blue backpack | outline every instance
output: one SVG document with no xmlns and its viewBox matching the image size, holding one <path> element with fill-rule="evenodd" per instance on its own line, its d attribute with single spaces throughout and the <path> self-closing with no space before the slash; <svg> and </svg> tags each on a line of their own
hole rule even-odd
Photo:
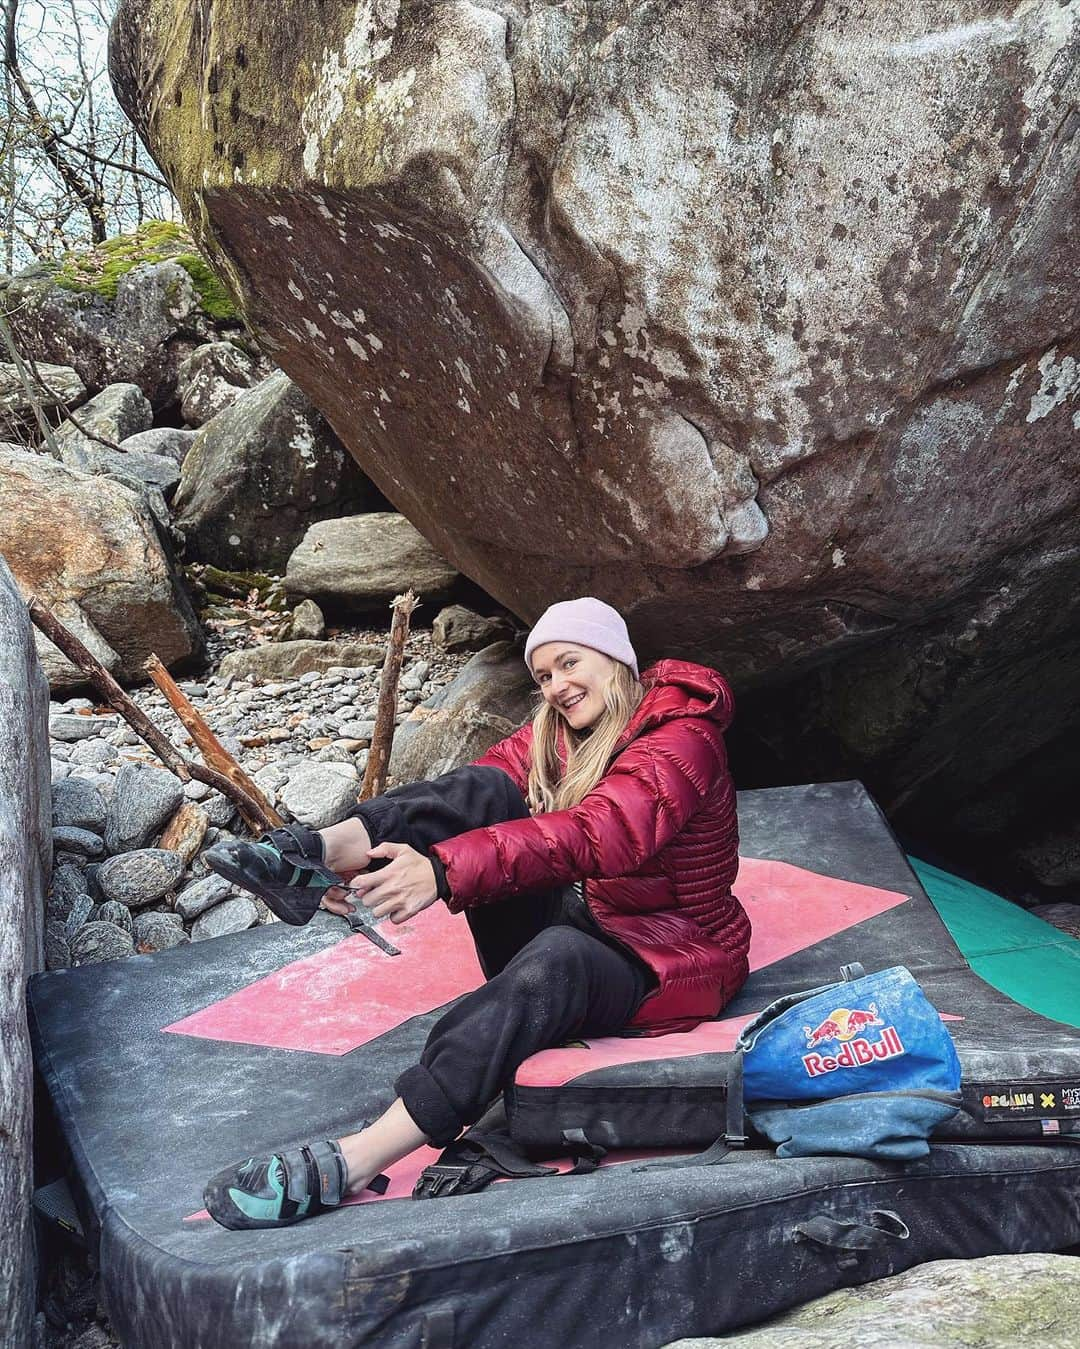
<svg viewBox="0 0 1080 1349">
<path fill-rule="evenodd" d="M 746 1120 L 776 1146 L 781 1158 L 836 1154 L 884 1160 L 909 1160 L 928 1155 L 930 1133 L 961 1109 L 961 1070 L 955 1047 L 937 1012 L 908 970 L 900 965 L 868 976 L 858 964 L 842 967 L 843 981 L 779 998 L 757 1016 L 740 1033 L 727 1075 L 726 1134 L 704 1154 L 647 1168 L 712 1164 L 747 1143 Z"/>
</svg>

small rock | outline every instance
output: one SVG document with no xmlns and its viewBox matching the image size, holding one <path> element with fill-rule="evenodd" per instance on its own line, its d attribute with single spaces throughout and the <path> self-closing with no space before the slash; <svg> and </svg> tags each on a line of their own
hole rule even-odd
<svg viewBox="0 0 1080 1349">
<path fill-rule="evenodd" d="M 224 878 L 215 874 L 211 874 L 185 887 L 177 896 L 175 902 L 175 912 L 186 922 L 190 922 L 206 911 L 228 898 L 232 890 L 231 884 Z"/>
<path fill-rule="evenodd" d="M 99 739 L 81 741 L 73 748 L 70 762 L 85 765 L 97 765 L 114 762 L 118 757 L 115 747 Z"/>
<path fill-rule="evenodd" d="M 85 870 L 73 862 L 56 861 L 54 865 L 51 890 L 47 903 L 48 916 L 65 921 L 76 899 L 87 892 L 87 880 Z"/>
<path fill-rule="evenodd" d="M 236 808 L 229 798 L 219 793 L 215 793 L 201 803 L 210 825 L 219 828 L 227 826 L 236 814 Z"/>
<path fill-rule="evenodd" d="M 325 634 L 325 620 L 322 610 L 313 600 L 308 599 L 300 602 L 292 612 L 282 636 L 284 640 L 321 640 Z M 315 671 L 308 673 L 319 674 Z"/>
<path fill-rule="evenodd" d="M 158 912 L 146 912 L 133 917 L 132 934 L 135 952 L 146 954 L 173 948 L 190 940 L 179 919 L 178 915 Z"/>
<path fill-rule="evenodd" d="M 226 677 L 253 675 L 261 679 L 288 679 L 310 670 L 323 671 L 348 668 L 343 662 L 350 662 L 352 666 L 383 661 L 383 648 L 371 644 L 342 641 L 288 641 L 231 651 L 222 661 L 221 674 Z"/>
<path fill-rule="evenodd" d="M 359 777 L 354 767 L 348 763 L 323 762 L 303 764 L 294 770 L 281 792 L 281 801 L 294 819 L 312 829 L 321 829 L 341 820 L 356 802 L 359 785 Z M 319 751 L 319 755 L 327 755 L 333 752 L 333 746 L 326 750 Z"/>
<path fill-rule="evenodd" d="M 68 713 L 56 713 L 49 716 L 49 734 L 52 739 L 64 742 L 76 742 L 101 735 L 116 728 L 117 720 L 115 716 L 85 716 Z"/>
<path fill-rule="evenodd" d="M 256 924 L 259 919 L 259 911 L 253 900 L 247 896 L 240 896 L 223 902 L 206 911 L 195 920 L 191 932 L 191 941 L 199 941 L 245 930 Z"/>
<path fill-rule="evenodd" d="M 78 931 L 90 918 L 95 903 L 88 894 L 82 894 L 75 899 L 65 921 L 65 928 L 70 943 Z"/>
<path fill-rule="evenodd" d="M 133 923 L 131 911 L 127 906 L 114 900 L 107 900 L 96 907 L 91 916 L 94 920 L 110 922 L 129 933 L 133 931 Z"/>
<path fill-rule="evenodd" d="M 111 857 L 99 867 L 97 883 L 106 897 L 136 908 L 152 903 L 176 887 L 185 871 L 184 861 L 175 853 L 159 849 L 140 849 Z"/>
<path fill-rule="evenodd" d="M 160 848 L 177 853 L 183 860 L 186 866 L 194 858 L 202 844 L 209 823 L 207 814 L 199 804 L 187 800 L 174 814 L 167 825 L 159 841 Z"/>
<path fill-rule="evenodd" d="M 52 829 L 53 849 L 80 854 L 89 858 L 97 858 L 103 856 L 105 851 L 104 841 L 100 834 L 84 829 L 68 826 L 59 826 Z"/>
<path fill-rule="evenodd" d="M 374 721 L 366 720 L 353 720 L 343 722 L 338 726 L 340 737 L 361 741 L 363 745 L 370 745 L 374 733 L 375 725 Z"/>
<path fill-rule="evenodd" d="M 44 937 L 44 951 L 46 968 L 50 970 L 68 968 L 72 962 L 65 923 L 54 918 L 46 922 Z"/>
<path fill-rule="evenodd" d="M 161 830 L 183 801 L 182 783 L 169 772 L 130 764 L 123 766 L 117 776 L 114 794 L 109 806 L 105 834 L 106 847 L 110 854 L 117 854 L 140 848 Z"/>
<path fill-rule="evenodd" d="M 513 629 L 507 620 L 486 618 L 460 605 L 451 605 L 441 610 L 432 623 L 432 642 L 436 648 L 449 654 L 480 650 L 498 640 L 508 637 Z"/>
<path fill-rule="evenodd" d="M 87 923 L 78 930 L 70 944 L 72 962 L 77 965 L 102 962 L 131 955 L 135 949 L 131 935 L 112 923 L 101 921 Z"/>
<path fill-rule="evenodd" d="M 213 789 L 207 784 L 195 779 L 193 779 L 183 785 L 183 794 L 187 800 L 201 802 L 210 794 Z"/>
</svg>

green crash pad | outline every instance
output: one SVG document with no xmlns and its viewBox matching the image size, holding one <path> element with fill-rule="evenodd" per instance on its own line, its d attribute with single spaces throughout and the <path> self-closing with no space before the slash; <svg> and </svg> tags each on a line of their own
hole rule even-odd
<svg viewBox="0 0 1080 1349">
<path fill-rule="evenodd" d="M 1080 942 L 994 893 L 913 857 L 907 858 L 950 933 L 974 971 L 988 983 L 1018 1003 L 1049 1018 L 1080 1028 Z"/>
</svg>

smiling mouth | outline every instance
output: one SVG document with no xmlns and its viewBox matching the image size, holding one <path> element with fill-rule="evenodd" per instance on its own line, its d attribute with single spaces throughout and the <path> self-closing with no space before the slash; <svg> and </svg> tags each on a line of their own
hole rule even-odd
<svg viewBox="0 0 1080 1349">
<path fill-rule="evenodd" d="M 561 711 L 568 711 L 579 704 L 583 700 L 586 695 L 583 692 L 567 702 L 560 704 Z"/>
</svg>

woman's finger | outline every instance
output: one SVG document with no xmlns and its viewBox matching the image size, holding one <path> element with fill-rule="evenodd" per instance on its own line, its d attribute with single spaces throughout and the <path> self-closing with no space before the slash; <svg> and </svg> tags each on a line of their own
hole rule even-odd
<svg viewBox="0 0 1080 1349">
<path fill-rule="evenodd" d="M 400 905 L 400 901 L 396 899 L 391 899 L 383 902 L 372 908 L 372 915 L 376 920 L 380 920 L 388 916 L 392 916 L 398 909 Z"/>
</svg>

